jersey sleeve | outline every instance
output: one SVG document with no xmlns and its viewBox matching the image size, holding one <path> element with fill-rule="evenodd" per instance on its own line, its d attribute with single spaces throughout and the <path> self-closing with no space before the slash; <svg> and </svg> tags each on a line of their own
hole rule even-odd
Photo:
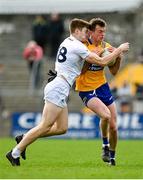
<svg viewBox="0 0 143 180">
<path fill-rule="evenodd" d="M 75 52 L 78 56 L 79 55 L 82 59 L 84 59 L 88 56 L 90 52 L 85 45 L 81 43 L 81 44 L 76 47 Z"/>
</svg>

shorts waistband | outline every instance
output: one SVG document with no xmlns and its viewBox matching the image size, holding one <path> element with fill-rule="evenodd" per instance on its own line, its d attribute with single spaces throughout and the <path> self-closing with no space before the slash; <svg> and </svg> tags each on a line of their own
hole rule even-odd
<svg viewBox="0 0 143 180">
<path fill-rule="evenodd" d="M 56 76 L 61 78 L 65 81 L 66 81 L 67 84 L 71 87 L 71 86 L 67 80 L 63 75 L 58 75 L 60 76 Z"/>
</svg>

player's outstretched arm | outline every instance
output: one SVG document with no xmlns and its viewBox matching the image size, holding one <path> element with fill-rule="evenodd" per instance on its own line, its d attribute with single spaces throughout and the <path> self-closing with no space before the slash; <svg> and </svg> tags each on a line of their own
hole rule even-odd
<svg viewBox="0 0 143 180">
<path fill-rule="evenodd" d="M 99 57 L 96 53 L 90 52 L 89 56 L 87 56 L 85 60 L 90 63 L 93 64 L 97 64 L 101 66 L 105 66 L 109 64 L 112 60 L 116 58 L 123 52 L 127 52 L 129 49 L 129 43 L 127 42 L 128 43 L 124 43 L 122 44 L 110 54 L 104 57 Z"/>
</svg>

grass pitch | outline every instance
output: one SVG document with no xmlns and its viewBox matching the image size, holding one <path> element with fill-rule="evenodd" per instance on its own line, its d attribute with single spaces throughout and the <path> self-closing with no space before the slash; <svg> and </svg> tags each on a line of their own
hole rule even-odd
<svg viewBox="0 0 143 180">
<path fill-rule="evenodd" d="M 118 141 L 117 156 L 116 158 L 117 162 L 117 166 L 113 167 L 109 166 L 101 160 L 101 140 L 67 140 L 45 139 L 41 139 L 37 141 L 28 148 L 27 153 L 27 161 L 21 160 L 21 167 L 12 167 L 8 161 L 5 157 L 6 152 L 10 150 L 15 144 L 14 140 L 10 138 L 0 138 L 0 179 L 25 179 L 23 178 L 32 179 L 66 179 L 72 178 L 77 179 L 91 179 L 113 179 L 122 178 L 127 179 L 136 178 L 134 179 L 143 178 L 143 141 L 131 140 Z"/>
</svg>

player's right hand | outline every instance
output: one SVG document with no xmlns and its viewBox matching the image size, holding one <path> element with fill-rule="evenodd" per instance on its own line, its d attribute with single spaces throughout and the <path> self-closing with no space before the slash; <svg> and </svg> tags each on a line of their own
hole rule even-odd
<svg viewBox="0 0 143 180">
<path fill-rule="evenodd" d="M 122 44 L 118 47 L 121 48 L 122 52 L 127 52 L 129 49 L 129 43 L 127 42 Z"/>
</svg>

